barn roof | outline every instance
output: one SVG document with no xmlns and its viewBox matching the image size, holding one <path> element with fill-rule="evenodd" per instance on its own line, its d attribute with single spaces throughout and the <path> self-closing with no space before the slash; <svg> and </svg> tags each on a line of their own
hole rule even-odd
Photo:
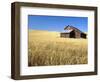
<svg viewBox="0 0 100 82">
<path fill-rule="evenodd" d="M 69 33 L 74 30 L 65 30 L 61 32 L 65 33 Z"/>
<path fill-rule="evenodd" d="M 77 28 L 73 26 L 67 25 L 69 26 L 67 26 L 63 29 L 67 31 L 66 29 L 70 27 L 71 28 L 78 30 L 79 32 L 84 33 Z"/>
</svg>

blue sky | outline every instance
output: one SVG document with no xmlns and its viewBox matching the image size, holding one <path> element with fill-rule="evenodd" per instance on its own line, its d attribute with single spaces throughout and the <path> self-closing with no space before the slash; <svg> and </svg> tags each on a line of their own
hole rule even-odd
<svg viewBox="0 0 100 82">
<path fill-rule="evenodd" d="M 43 30 L 54 31 L 58 31 L 59 32 L 63 31 L 65 26 L 70 25 L 75 27 L 79 29 L 84 32 L 87 32 L 88 24 L 88 18 L 86 17 L 77 17 L 63 16 L 49 16 L 35 15 L 28 15 L 28 27 L 29 29 L 38 30 Z"/>
</svg>

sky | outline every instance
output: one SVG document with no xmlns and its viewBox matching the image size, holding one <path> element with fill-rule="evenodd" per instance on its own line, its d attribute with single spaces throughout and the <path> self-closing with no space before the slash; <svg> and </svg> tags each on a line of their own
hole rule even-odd
<svg viewBox="0 0 100 82">
<path fill-rule="evenodd" d="M 28 15 L 28 27 L 29 29 L 38 30 L 42 30 L 53 31 L 62 32 L 63 31 L 65 26 L 70 25 L 75 27 L 84 32 L 87 32 L 88 24 L 88 18 L 86 17 L 77 17 L 63 16 L 48 16 L 44 15 L 46 16 L 38 15 Z"/>
</svg>

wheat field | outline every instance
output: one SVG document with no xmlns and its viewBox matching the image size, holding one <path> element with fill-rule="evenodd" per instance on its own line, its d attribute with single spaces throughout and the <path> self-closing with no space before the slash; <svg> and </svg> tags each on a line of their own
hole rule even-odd
<svg viewBox="0 0 100 82">
<path fill-rule="evenodd" d="M 37 30 L 29 30 L 28 35 L 29 39 L 28 44 L 28 66 L 43 66 L 58 65 L 71 65 L 82 64 L 86 64 L 88 63 L 87 46 L 87 39 L 81 39 L 65 38 L 60 38 L 60 33 L 58 32 L 43 31 Z"/>
</svg>

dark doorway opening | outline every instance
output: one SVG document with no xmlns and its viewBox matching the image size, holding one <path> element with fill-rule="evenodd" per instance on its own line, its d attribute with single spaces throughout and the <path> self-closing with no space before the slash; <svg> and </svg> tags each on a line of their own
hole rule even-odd
<svg viewBox="0 0 100 82">
<path fill-rule="evenodd" d="M 75 38 L 75 32 L 73 31 L 71 32 L 70 33 L 70 38 Z"/>
<path fill-rule="evenodd" d="M 81 34 L 81 38 L 86 38 L 86 34 L 82 33 Z"/>
</svg>

